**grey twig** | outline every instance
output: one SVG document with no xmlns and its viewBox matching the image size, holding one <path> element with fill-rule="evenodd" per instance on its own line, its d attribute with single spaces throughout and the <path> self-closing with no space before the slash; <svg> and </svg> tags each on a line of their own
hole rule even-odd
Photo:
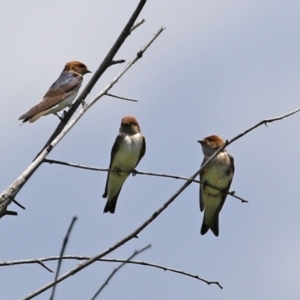
<svg viewBox="0 0 300 300">
<path fill-rule="evenodd" d="M 127 62 L 123 59 L 119 60 L 112 60 L 110 63 L 110 65 L 120 64 L 125 62 Z"/>
<path fill-rule="evenodd" d="M 85 166 L 83 165 L 66 162 L 57 160 L 49 159 L 45 159 L 44 162 L 52 164 L 57 164 L 72 167 L 89 170 L 96 171 L 114 172 L 115 170 L 113 169 L 101 168 Z M 152 173 L 148 172 L 144 172 L 136 170 L 135 170 L 134 174 L 153 176 L 160 177 L 170 178 L 184 180 L 186 181 L 190 179 L 189 178 L 176 175 L 164 174 Z M 239 200 L 243 203 L 248 203 L 248 200 L 246 200 L 236 195 L 234 191 L 231 191 L 227 192 L 223 190 L 208 183 L 205 183 L 206 185 L 219 191 L 227 194 Z M 127 172 L 131 173 L 133 171 L 131 170 L 121 170 L 123 172 Z M 198 183 L 202 183 L 198 180 L 194 179 L 193 182 Z M 121 171 L 119 170 L 118 170 L 119 173 Z"/>
<path fill-rule="evenodd" d="M 132 32 L 141 25 L 145 22 L 145 19 L 142 19 L 142 20 L 135 23 L 132 27 L 130 31 Z"/>
<path fill-rule="evenodd" d="M 121 263 L 118 267 L 114 269 L 110 275 L 109 275 L 105 281 L 101 286 L 99 289 L 91 299 L 91 300 L 95 300 L 98 295 L 99 295 L 106 285 L 108 285 L 108 284 L 110 280 L 123 266 L 129 262 L 136 256 L 146 250 L 150 248 L 151 247 L 150 243 L 149 245 L 145 247 L 140 250 L 136 250 L 129 258 Z"/>
<path fill-rule="evenodd" d="M 138 102 L 139 101 L 134 99 L 122 97 L 118 96 L 108 93 L 106 95 L 111 97 L 123 100 L 134 102 Z"/>
<path fill-rule="evenodd" d="M 50 272 L 53 273 L 53 271 L 45 265 L 42 261 L 38 260 L 35 262 L 41 265 L 41 266 Z"/>
<path fill-rule="evenodd" d="M 190 277 L 203 282 L 209 285 L 214 284 L 218 285 L 221 289 L 223 288 L 220 284 L 219 282 L 206 280 L 200 277 L 196 274 L 192 274 L 185 271 L 180 270 L 148 262 L 141 261 L 137 261 L 131 260 L 129 261 L 122 259 L 106 258 L 102 258 L 97 260 L 99 262 L 113 262 L 122 263 L 126 261 L 126 263 L 145 266 L 163 270 L 163 271 L 167 271 Z M 3 266 L 8 266 L 24 264 L 34 264 L 39 262 L 37 261 L 54 261 L 59 259 L 59 257 L 57 256 L 53 256 L 51 257 L 36 259 L 21 260 L 15 261 L 0 262 L 0 267 Z M 88 260 L 92 257 L 84 256 L 70 255 L 66 255 L 62 257 L 62 259 L 71 260 Z"/>
<path fill-rule="evenodd" d="M 75 222 L 77 219 L 76 215 L 75 217 L 74 215 L 70 224 L 62 245 L 58 262 L 54 282 L 56 282 L 58 277 L 62 261 L 62 258 L 64 254 L 69 238 L 71 232 Z M 56 288 L 56 284 L 53 285 L 53 286 L 51 295 L 49 299 L 52 300 L 54 299 L 55 290 Z"/>
</svg>

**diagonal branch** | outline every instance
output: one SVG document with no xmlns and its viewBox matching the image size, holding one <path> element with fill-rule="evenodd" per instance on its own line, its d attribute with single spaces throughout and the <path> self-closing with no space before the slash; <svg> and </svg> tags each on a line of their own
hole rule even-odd
<svg viewBox="0 0 300 300">
<path fill-rule="evenodd" d="M 131 31 L 132 32 L 141 25 L 145 22 L 145 19 L 143 19 L 137 22 L 132 26 Z"/>
<path fill-rule="evenodd" d="M 75 215 L 72 219 L 65 237 L 63 241 L 62 247 L 60 253 L 59 259 L 58 261 L 57 268 L 54 281 L 56 281 L 58 277 L 62 261 L 62 258 L 64 254 L 69 238 L 71 232 L 75 222 L 77 219 L 77 217 Z M 53 300 L 54 298 L 55 290 L 56 286 L 54 283 L 52 291 L 50 298 L 50 300 Z"/>
<path fill-rule="evenodd" d="M 108 93 L 105 95 L 108 96 L 119 99 L 133 102 L 137 102 L 139 101 L 134 99 L 122 97 Z"/>
<path fill-rule="evenodd" d="M 128 259 L 124 261 L 116 268 L 115 268 L 105 281 L 101 286 L 99 289 L 91 299 L 91 300 L 95 300 L 98 295 L 99 295 L 106 285 L 108 285 L 108 284 L 110 280 L 123 266 L 129 262 L 136 256 L 146 250 L 150 248 L 151 247 L 150 243 L 149 245 L 145 247 L 140 250 L 136 250 Z"/>
<path fill-rule="evenodd" d="M 125 40 L 130 35 L 130 31 L 133 25 L 146 2 L 146 0 L 141 0 L 119 37 L 91 79 L 79 96 L 70 109 L 64 116 L 62 120 L 46 144 L 46 145 L 36 158 L 22 174 L 9 186 L 0 194 L 0 218 L 6 215 L 16 215 L 18 213 L 6 210 L 19 191 L 41 164 L 43 160 L 57 143 L 59 142 L 75 123 L 67 128 L 62 134 L 62 132 L 67 123 L 78 107 L 90 92 L 99 78 L 111 64 L 115 55 Z M 59 138 L 57 136 L 61 134 Z"/>
</svg>

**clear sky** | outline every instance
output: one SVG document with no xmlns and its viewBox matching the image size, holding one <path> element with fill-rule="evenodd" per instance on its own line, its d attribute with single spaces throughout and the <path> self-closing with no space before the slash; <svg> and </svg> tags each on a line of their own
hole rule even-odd
<svg viewBox="0 0 300 300">
<path fill-rule="evenodd" d="M 300 107 L 300 1 L 181 0 L 165 1 L 152 0 L 147 3 L 139 18 L 147 21 L 127 39 L 116 58 L 130 60 L 163 24 L 167 28 L 141 59 L 110 92 L 118 95 L 138 99 L 138 104 L 106 97 L 97 102 L 47 158 L 99 167 L 108 167 L 111 148 L 118 132 L 121 118 L 133 114 L 138 120 L 147 142 L 147 151 L 137 170 L 190 177 L 199 167 L 203 158 L 200 146 L 196 141 L 212 134 L 230 139 L 263 119 L 282 115 Z M 228 147 L 228 151 L 234 157 L 236 169 L 232 187 L 238 195 L 248 200 L 249 205 L 228 197 L 220 215 L 220 234 L 217 238 L 210 232 L 201 237 L 200 228 L 202 220 L 198 201 L 199 185 L 192 184 L 151 224 L 135 239 L 111 254 L 109 258 L 127 258 L 135 251 L 151 243 L 152 247 L 136 259 L 179 269 L 213 281 L 219 281 L 224 290 L 181 275 L 141 266 L 128 265 L 118 272 L 102 293 L 103 299 L 274 299 L 300 299 L 300 239 L 299 139 L 300 114 L 278 122 L 260 127 Z M 54 115 L 44 117 L 33 124 L 19 125 L 18 117 L 39 101 L 58 76 L 65 63 L 74 59 L 84 62 L 91 71 L 95 71 L 137 6 L 138 0 L 57 1 L 7 1 L 0 9 L 1 71 L 0 149 L 1 191 L 14 181 L 27 167 L 56 127 L 58 120 Z M 121 191 L 115 215 L 102 213 L 106 200 L 102 198 L 107 173 L 89 171 L 45 164 L 40 167 L 16 197 L 26 208 L 25 212 L 12 205 L 8 208 L 18 211 L 19 216 L 1 218 L 0 234 L 1 238 L 0 261 L 48 257 L 59 254 L 63 238 L 73 216 L 78 216 L 65 254 L 96 255 L 130 233 L 155 212 L 184 182 L 178 180 L 138 175 L 129 177 Z M 39 265 L 21 265 L 0 268 L 0 299 L 19 299 L 53 280 L 54 276 Z M 58 285 L 55 299 L 90 299 L 117 264 L 97 263 Z M 124 66 L 117 65 L 110 68 L 100 80 L 86 100 L 91 99 L 105 87 Z M 77 265 L 78 261 L 64 261 L 61 275 Z M 49 299 L 49 290 L 36 299 Z M 84 79 L 83 87 L 92 76 L 88 73 Z M 46 265 L 55 271 L 56 261 Z"/>
</svg>

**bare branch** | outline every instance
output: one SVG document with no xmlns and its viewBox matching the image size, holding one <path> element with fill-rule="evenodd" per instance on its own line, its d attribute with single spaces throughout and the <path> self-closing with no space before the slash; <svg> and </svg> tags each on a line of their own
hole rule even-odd
<svg viewBox="0 0 300 300">
<path fill-rule="evenodd" d="M 105 95 L 108 96 L 119 99 L 126 100 L 127 101 L 138 102 L 138 100 L 127 98 L 118 96 L 108 93 Z"/>
<path fill-rule="evenodd" d="M 126 62 L 123 58 L 122 60 L 112 60 L 110 64 L 110 66 L 117 64 L 120 64 Z"/>
<path fill-rule="evenodd" d="M 18 214 L 18 213 L 14 211 L 6 210 L 6 207 L 5 210 L 4 210 L 2 215 L 1 213 L 1 217 L 5 215 L 17 216 Z"/>
<path fill-rule="evenodd" d="M 63 131 L 66 125 L 78 107 L 82 103 L 101 76 L 111 64 L 115 55 L 125 40 L 130 34 L 131 29 L 138 16 L 145 4 L 147 0 L 140 0 L 140 1 L 134 12 L 118 38 L 91 79 L 67 113 L 65 113 L 61 121 L 43 148 L 32 163 L 29 166 L 16 180 L 1 193 L 0 198 L 0 218 L 6 215 L 17 215 L 17 213 L 12 211 L 8 211 L 7 208 L 26 182 L 39 167 L 43 160 L 56 145 L 72 127 L 76 122 L 67 125 L 71 125 Z M 109 86 L 112 87 L 115 82 Z M 124 73 L 129 69 L 128 67 Z M 82 116 L 80 115 L 77 120 Z M 106 89 L 107 92 L 110 89 Z"/>
<path fill-rule="evenodd" d="M 150 243 L 149 245 L 145 247 L 140 250 L 136 250 L 128 259 L 121 263 L 118 267 L 113 270 L 111 274 L 110 274 L 106 280 L 95 294 L 91 299 L 91 300 L 95 300 L 98 295 L 99 295 L 106 285 L 108 285 L 108 284 L 110 280 L 116 273 L 117 272 L 127 263 L 136 256 L 146 250 L 150 248 L 151 247 Z"/>
<path fill-rule="evenodd" d="M 148 262 L 141 261 L 137 261 L 131 260 L 129 261 L 122 259 L 106 258 L 102 258 L 96 261 L 101 262 L 113 262 L 122 263 L 126 261 L 127 263 L 131 264 L 140 265 L 148 267 L 151 267 L 179 274 L 193 278 L 203 282 L 209 285 L 214 284 L 218 285 L 222 290 L 223 288 L 219 282 L 206 280 L 200 277 L 196 274 L 192 274 L 185 271 L 180 270 Z M 3 266 L 7 266 L 25 264 L 34 264 L 39 262 L 37 261 L 52 261 L 57 260 L 60 258 L 57 256 L 54 256 L 50 257 L 37 259 L 13 261 L 4 262 L 0 262 L 0 267 Z M 84 256 L 66 255 L 62 257 L 62 259 L 73 260 L 88 260 L 92 257 Z"/>
<path fill-rule="evenodd" d="M 83 169 L 95 171 L 115 172 L 115 170 L 113 169 L 91 167 L 78 164 L 70 163 L 62 161 L 49 159 L 44 159 L 44 163 L 45 162 L 52 164 L 56 164 Z M 189 178 L 176 175 L 164 174 L 145 172 L 134 170 L 134 174 L 153 176 L 160 177 L 170 178 L 184 180 L 186 181 L 190 179 Z M 243 203 L 248 203 L 248 200 L 246 200 L 240 197 L 235 194 L 235 191 L 229 191 L 227 192 L 220 188 L 214 186 L 208 183 L 204 184 L 219 191 L 229 195 L 239 200 Z M 123 172 L 127 172 L 131 174 L 132 170 L 118 170 L 118 172 L 122 171 Z M 192 181 L 199 184 L 202 183 L 198 180 L 195 179 Z"/>
<path fill-rule="evenodd" d="M 55 276 L 54 282 L 57 280 L 59 273 L 62 261 L 62 258 L 66 248 L 69 238 L 71 232 L 75 222 L 77 219 L 77 217 L 75 215 L 72 219 L 65 237 L 63 241 L 62 247 L 60 253 L 60 257 L 58 261 L 57 268 Z M 56 284 L 54 284 L 53 287 L 52 292 L 50 298 L 50 300 L 53 300 L 55 292 Z"/>
<path fill-rule="evenodd" d="M 141 25 L 145 22 L 145 19 L 141 19 L 143 20 L 137 22 L 132 26 L 131 31 L 132 32 Z"/>
<path fill-rule="evenodd" d="M 45 265 L 42 261 L 38 260 L 36 262 L 42 266 L 44 268 L 50 272 L 53 273 L 53 271 Z"/>
<path fill-rule="evenodd" d="M 13 203 L 14 203 L 18 206 L 24 210 L 27 209 L 17 201 L 16 200 L 12 198 L 13 199 L 11 199 Z"/>
</svg>

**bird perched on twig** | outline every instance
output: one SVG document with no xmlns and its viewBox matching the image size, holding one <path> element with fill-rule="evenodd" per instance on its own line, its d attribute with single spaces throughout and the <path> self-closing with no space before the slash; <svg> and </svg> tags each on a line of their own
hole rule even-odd
<svg viewBox="0 0 300 300">
<path fill-rule="evenodd" d="M 76 96 L 82 83 L 84 74 L 91 73 L 84 64 L 78 61 L 71 61 L 66 64 L 62 72 L 59 77 L 51 86 L 45 95 L 42 101 L 33 107 L 27 112 L 19 117 L 19 120 L 23 120 L 23 123 L 29 121 L 30 124 L 34 122 L 41 117 L 52 113 L 56 115 L 60 118 L 57 113 L 62 110 L 66 107 L 71 107 L 72 103 Z"/>
<path fill-rule="evenodd" d="M 103 198 L 107 198 L 107 202 L 104 209 L 104 213 L 108 212 L 113 213 L 115 212 L 116 205 L 119 194 L 125 181 L 131 172 L 134 172 L 134 169 L 138 164 L 145 153 L 146 149 L 146 144 L 144 136 L 141 133 L 139 125 L 135 117 L 131 116 L 126 116 L 121 121 L 121 125 L 119 130 L 119 134 L 116 139 L 112 148 L 109 169 L 114 169 L 117 171 L 108 172 L 106 184 Z M 128 172 L 121 172 L 126 171 Z"/>
<path fill-rule="evenodd" d="M 217 237 L 219 234 L 219 214 L 225 202 L 234 174 L 234 159 L 224 148 L 213 160 L 208 163 L 200 173 L 200 210 L 205 212 L 201 229 L 201 234 L 204 235 L 210 228 Z M 198 141 L 201 145 L 204 156 L 204 159 L 201 166 L 220 148 L 226 143 L 217 135 L 213 135 Z M 219 188 L 215 190 L 213 187 Z"/>
</svg>

